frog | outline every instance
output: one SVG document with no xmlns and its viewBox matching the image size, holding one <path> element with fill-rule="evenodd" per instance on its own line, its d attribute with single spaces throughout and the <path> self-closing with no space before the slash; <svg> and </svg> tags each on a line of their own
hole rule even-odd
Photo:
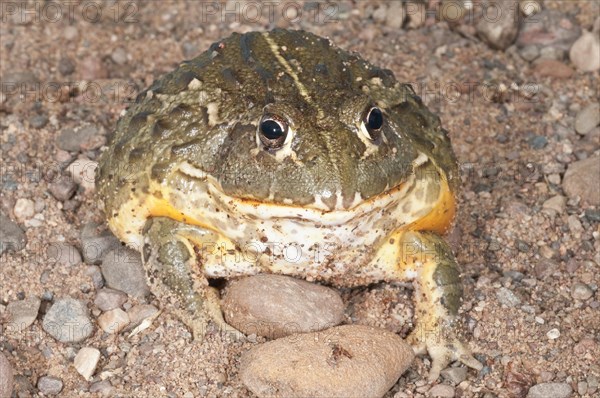
<svg viewBox="0 0 600 398">
<path fill-rule="evenodd" d="M 329 39 L 301 30 L 278 29 L 234 34 L 213 44 L 199 56 L 183 62 L 139 94 L 121 115 L 109 145 L 101 155 L 96 179 L 98 198 L 111 231 L 124 243 L 140 251 L 151 292 L 189 328 L 194 338 L 201 341 L 210 326 L 228 333 L 236 330 L 223 319 L 218 290 L 208 282 L 264 273 L 282 274 L 336 287 L 357 287 L 380 283 L 410 283 L 414 284 L 415 326 L 407 338 L 417 354 L 431 356 L 430 381 L 436 380 L 444 367 L 457 360 L 474 369 L 482 368 L 467 345 L 459 312 L 463 295 L 459 265 L 443 237 L 454 224 L 460 179 L 457 159 L 440 118 L 428 109 L 410 84 L 397 81 L 392 71 L 371 64 L 356 53 L 337 48 Z"/>
</svg>

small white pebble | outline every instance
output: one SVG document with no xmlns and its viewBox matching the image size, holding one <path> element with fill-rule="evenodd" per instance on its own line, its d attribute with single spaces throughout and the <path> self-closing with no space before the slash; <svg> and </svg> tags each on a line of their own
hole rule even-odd
<svg viewBox="0 0 600 398">
<path fill-rule="evenodd" d="M 27 220 L 33 217 L 35 213 L 34 210 L 34 203 L 32 200 L 25 198 L 19 198 L 16 202 L 13 209 L 14 214 L 16 219 L 20 221 Z"/>
<path fill-rule="evenodd" d="M 538 316 L 536 316 L 535 319 L 536 322 L 540 324 L 544 324 L 545 322 L 546 321 L 542 318 Z"/>
<path fill-rule="evenodd" d="M 128 314 L 120 308 L 116 308 L 102 314 L 98 319 L 98 323 L 102 330 L 107 333 L 112 334 L 118 333 L 128 326 L 130 322 Z"/>
<path fill-rule="evenodd" d="M 557 328 L 553 328 L 547 332 L 547 337 L 552 340 L 556 339 L 560 336 L 560 332 Z"/>
<path fill-rule="evenodd" d="M 83 376 L 88 381 L 94 373 L 97 365 L 100 358 L 100 351 L 95 348 L 91 347 L 83 347 L 77 354 L 74 359 L 74 365 L 78 373 Z"/>
</svg>

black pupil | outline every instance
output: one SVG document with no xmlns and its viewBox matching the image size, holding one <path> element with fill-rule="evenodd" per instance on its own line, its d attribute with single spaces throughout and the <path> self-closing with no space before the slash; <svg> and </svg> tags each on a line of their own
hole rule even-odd
<svg viewBox="0 0 600 398">
<path fill-rule="evenodd" d="M 273 120 L 266 120 L 261 123 L 261 132 L 267 139 L 271 140 L 275 140 L 283 136 L 284 132 L 281 125 L 277 122 Z"/>
<path fill-rule="evenodd" d="M 378 108 L 372 108 L 368 115 L 367 121 L 367 125 L 370 129 L 375 130 L 377 130 L 381 128 L 383 124 L 383 115 L 380 109 Z"/>
</svg>

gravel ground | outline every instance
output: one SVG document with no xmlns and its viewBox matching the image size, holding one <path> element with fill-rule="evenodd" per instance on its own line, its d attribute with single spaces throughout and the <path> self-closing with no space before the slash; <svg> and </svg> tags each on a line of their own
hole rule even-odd
<svg viewBox="0 0 600 398">
<path fill-rule="evenodd" d="M 145 297 L 146 287 L 139 283 L 136 253 L 128 254 L 130 266 L 117 270 L 101 260 L 120 244 L 102 228 L 102 215 L 94 200 L 93 167 L 126 103 L 157 77 L 231 33 L 280 27 L 302 28 L 330 38 L 339 46 L 358 52 L 373 63 L 391 69 L 399 80 L 411 82 L 430 108 L 439 113 L 461 162 L 464 180 L 456 226 L 449 238 L 463 267 L 466 293 L 464 310 L 474 351 L 485 366 L 480 373 L 449 367 L 438 386 L 425 383 L 429 361 L 419 357 L 386 397 L 493 397 L 600 396 L 600 303 L 598 290 L 600 259 L 600 130 L 598 117 L 599 5 L 592 1 L 530 1 L 502 3 L 512 14 L 491 28 L 476 6 L 466 16 L 443 21 L 432 12 L 419 19 L 417 3 L 408 4 L 403 15 L 397 2 L 318 2 L 309 3 L 285 2 L 256 16 L 256 2 L 229 1 L 226 9 L 238 12 L 223 13 L 225 2 L 82 2 L 76 5 L 57 2 L 2 3 L 0 30 L 0 124 L 2 157 L 0 219 L 0 353 L 7 358 L 14 375 L 13 397 L 49 396 L 252 397 L 239 380 L 239 358 L 254 342 L 211 333 L 203 344 L 192 343 L 188 330 L 167 311 L 157 312 L 158 303 Z M 379 285 L 341 293 L 348 305 L 347 320 L 408 332 L 404 319 L 412 315 L 410 288 Z M 438 1 L 429 0 L 431 11 L 443 9 Z M 110 330 L 113 321 L 125 329 Z M 11 372 L 3 364 L 1 378 Z"/>
</svg>

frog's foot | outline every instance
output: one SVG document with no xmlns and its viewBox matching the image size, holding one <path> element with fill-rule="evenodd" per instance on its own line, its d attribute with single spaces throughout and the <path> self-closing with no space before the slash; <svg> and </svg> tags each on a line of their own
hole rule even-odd
<svg viewBox="0 0 600 398">
<path fill-rule="evenodd" d="M 196 295 L 190 299 L 191 308 L 201 308 L 201 311 L 190 311 L 188 307 L 175 310 L 176 315 L 189 329 L 192 334 L 195 341 L 202 342 L 207 332 L 211 322 L 221 334 L 229 336 L 235 339 L 239 339 L 245 335 L 239 331 L 225 321 L 220 306 L 220 297 L 217 289 L 210 287 L 206 287 L 204 292 L 206 297 L 201 298 Z"/>
<path fill-rule="evenodd" d="M 416 355 L 424 355 L 429 354 L 432 364 L 428 378 L 429 383 L 437 380 L 441 371 L 451 363 L 457 360 L 469 367 L 480 371 L 484 367 L 480 362 L 475 359 L 467 345 L 452 334 L 443 332 L 438 334 L 433 333 L 427 334 L 422 332 L 422 328 L 418 327 L 407 337 L 407 341 L 411 344 Z"/>
<path fill-rule="evenodd" d="M 468 347 L 460 337 L 462 329 L 459 314 L 459 310 L 462 299 L 462 288 L 457 264 L 448 245 L 436 234 L 423 232 L 407 232 L 400 238 L 406 251 L 400 254 L 400 270 L 405 274 L 414 276 L 415 294 L 415 314 L 417 326 L 408 337 L 408 341 L 413 345 L 416 354 L 429 354 L 432 360 L 432 365 L 428 381 L 434 381 L 438 378 L 440 371 L 453 361 L 457 360 L 472 368 L 480 370 L 483 366 L 472 355 Z"/>
<path fill-rule="evenodd" d="M 219 294 L 217 290 L 209 286 L 189 237 L 193 234 L 197 237 L 201 235 L 209 241 L 213 238 L 210 233 L 187 225 L 182 225 L 175 221 L 170 219 L 158 217 L 150 220 L 146 232 L 146 242 L 144 250 L 144 261 L 146 266 L 150 288 L 154 295 L 158 297 L 161 302 L 170 304 L 178 318 L 190 329 L 195 340 L 202 342 L 211 322 L 218 328 L 220 332 L 229 335 L 234 335 L 239 338 L 244 335 L 225 322 L 221 311 Z"/>
</svg>

